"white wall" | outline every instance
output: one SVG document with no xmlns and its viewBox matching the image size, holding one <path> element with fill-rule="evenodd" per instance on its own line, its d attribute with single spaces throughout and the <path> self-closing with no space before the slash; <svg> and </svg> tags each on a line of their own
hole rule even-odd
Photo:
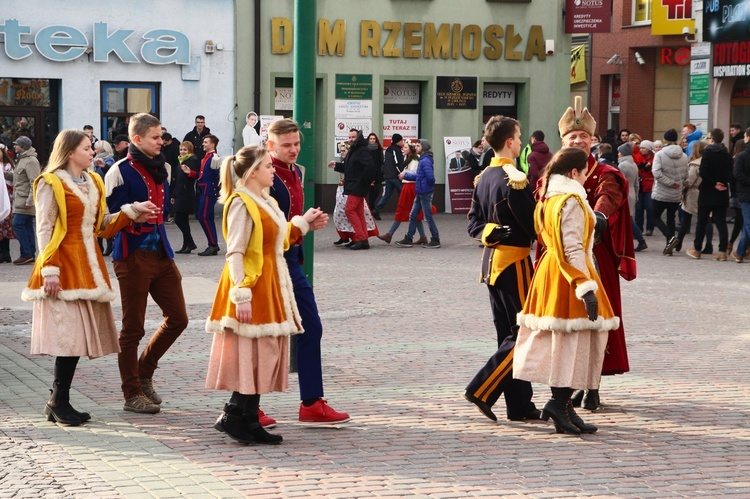
<svg viewBox="0 0 750 499">
<path fill-rule="evenodd" d="M 100 101 L 100 81 L 133 82 L 161 82 L 160 118 L 169 131 L 180 140 L 193 128 L 195 114 L 205 114 L 207 125 L 220 140 L 219 151 L 221 155 L 229 154 L 234 136 L 235 73 L 234 68 L 234 0 L 171 0 L 167 2 L 126 2 L 100 9 L 90 2 L 65 2 L 63 6 L 59 0 L 36 0 L 33 11 L 21 15 L 22 9 L 0 11 L 0 23 L 16 18 L 20 24 L 31 27 L 31 35 L 22 35 L 21 42 L 30 45 L 34 53 L 25 59 L 16 61 L 9 58 L 0 38 L 0 77 L 61 79 L 62 83 L 60 105 L 60 128 L 81 128 L 86 124 L 94 125 L 96 136 L 101 136 Z M 94 22 L 107 22 L 110 33 L 118 28 L 135 30 L 126 43 L 141 62 L 125 64 L 112 54 L 107 63 L 95 63 L 84 55 L 71 62 L 53 62 L 39 54 L 33 44 L 34 35 L 42 28 L 55 24 L 74 27 L 86 35 L 91 46 Z M 182 81 L 182 66 L 174 64 L 156 65 L 145 63 L 140 56 L 143 34 L 156 27 L 183 32 L 190 40 L 191 59 L 200 57 L 200 81 Z M 204 54 L 204 46 L 207 39 L 223 44 L 224 49 L 211 54 Z"/>
</svg>

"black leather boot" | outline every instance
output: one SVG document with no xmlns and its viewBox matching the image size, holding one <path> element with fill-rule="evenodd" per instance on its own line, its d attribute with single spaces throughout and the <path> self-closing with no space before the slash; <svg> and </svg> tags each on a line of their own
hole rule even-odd
<svg viewBox="0 0 750 499">
<path fill-rule="evenodd" d="M 0 242 L 0 263 L 11 263 L 12 261 L 10 253 L 9 239 L 2 239 Z"/>
<path fill-rule="evenodd" d="M 69 391 L 78 361 L 79 357 L 56 357 L 55 362 L 53 387 L 50 398 L 45 407 L 44 414 L 48 417 L 48 421 L 75 426 L 91 419 L 89 413 L 81 413 L 75 410 L 69 403 Z"/>
<path fill-rule="evenodd" d="M 551 416 L 555 423 L 555 428 L 558 433 L 565 433 L 577 435 L 581 433 L 580 429 L 571 422 L 569 417 L 567 408 L 571 396 L 573 392 L 572 388 L 551 387 L 552 397 L 545 405 L 541 415 L 541 419 L 548 421 Z"/>
<path fill-rule="evenodd" d="M 214 424 L 214 428 L 221 432 L 226 433 L 229 437 L 238 442 L 246 444 L 250 444 L 255 442 L 254 436 L 247 431 L 245 421 L 241 414 L 236 414 L 238 408 L 234 408 L 229 404 L 225 404 L 223 413 L 219 417 Z"/>
<path fill-rule="evenodd" d="M 583 407 L 588 410 L 595 411 L 601 407 L 601 404 L 599 394 L 599 390 L 597 389 L 595 390 L 591 389 L 586 392 L 586 394 L 583 400 Z"/>
<path fill-rule="evenodd" d="M 584 395 L 584 390 L 576 390 L 572 396 L 571 399 L 572 403 L 574 407 L 581 407 L 582 402 Z"/>
<path fill-rule="evenodd" d="M 243 418 L 245 422 L 246 431 L 253 436 L 255 442 L 260 444 L 275 445 L 280 444 L 283 440 L 282 436 L 268 433 L 262 426 L 259 421 L 258 411 L 260 398 L 259 394 L 249 395 L 245 404 L 243 412 Z"/>
<path fill-rule="evenodd" d="M 209 245 L 205 250 L 197 254 L 200 256 L 213 256 L 217 255 L 220 249 L 221 248 L 217 245 Z"/>
<path fill-rule="evenodd" d="M 579 429 L 581 433 L 586 434 L 591 434 L 596 432 L 598 428 L 593 425 L 585 423 L 579 415 L 575 411 L 573 405 L 572 400 L 569 400 L 567 406 L 568 417 L 571 422 Z"/>
</svg>

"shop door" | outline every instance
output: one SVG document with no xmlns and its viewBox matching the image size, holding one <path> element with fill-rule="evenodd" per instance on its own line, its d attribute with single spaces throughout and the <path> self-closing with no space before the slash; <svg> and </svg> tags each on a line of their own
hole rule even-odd
<svg viewBox="0 0 750 499">
<path fill-rule="evenodd" d="M 43 129 L 43 111 L 24 108 L 0 107 L 0 142 L 6 145 L 10 151 L 13 151 L 12 143 L 18 136 L 26 136 L 31 139 L 33 147 L 36 149 L 40 163 L 45 164 L 48 158 L 49 150 L 49 145 L 45 139 L 45 135 Z"/>
</svg>

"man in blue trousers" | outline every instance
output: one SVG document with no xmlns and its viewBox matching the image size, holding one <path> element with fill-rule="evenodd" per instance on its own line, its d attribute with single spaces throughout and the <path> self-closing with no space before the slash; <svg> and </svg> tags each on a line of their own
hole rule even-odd
<svg viewBox="0 0 750 499">
<path fill-rule="evenodd" d="M 322 326 L 312 288 L 302 270 L 302 245 L 299 243 L 290 247 L 284 254 L 293 284 L 295 298 L 302 320 L 303 334 L 296 336 L 297 346 L 296 354 L 301 403 L 299 413 L 299 421 L 306 424 L 325 425 L 333 425 L 349 421 L 349 414 L 334 411 L 323 398 L 322 364 L 321 353 Z M 268 129 L 268 146 L 275 168 L 274 184 L 269 192 L 277 201 L 281 210 L 286 214 L 287 220 L 304 212 L 304 196 L 302 182 L 304 168 L 296 164 L 300 149 L 300 132 L 297 124 L 289 118 L 273 122 Z M 260 420 L 263 427 L 270 427 L 276 423 L 266 416 Z"/>
</svg>

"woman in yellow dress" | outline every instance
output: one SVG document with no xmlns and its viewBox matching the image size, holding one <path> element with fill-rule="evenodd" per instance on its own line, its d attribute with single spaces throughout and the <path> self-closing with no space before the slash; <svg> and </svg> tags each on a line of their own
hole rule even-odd
<svg viewBox="0 0 750 499">
<path fill-rule="evenodd" d="M 574 411 L 570 398 L 575 389 L 598 389 L 609 330 L 618 328 L 619 320 L 614 313 L 604 291 L 592 258 L 596 218 L 588 203 L 583 185 L 587 172 L 587 154 L 578 148 L 564 148 L 555 155 L 545 169 L 540 190 L 540 199 L 535 212 L 535 226 L 543 252 L 536 264 L 536 268 L 523 310 L 518 315 L 519 331 L 514 353 L 513 378 L 551 385 L 552 397 L 543 408 L 542 419 L 553 418 L 557 432 L 575 434 L 596 432 L 597 428 L 584 422 Z"/>
<path fill-rule="evenodd" d="M 316 230 L 326 225 L 329 217 L 318 208 L 311 208 L 304 215 L 293 217 L 290 223 L 268 192 L 274 181 L 274 166 L 266 149 L 259 146 L 248 146 L 239 150 L 236 155 L 225 159 L 221 167 L 222 188 L 220 201 L 224 204 L 223 231 L 227 246 L 226 262 L 217 288 L 212 309 L 206 324 L 206 331 L 214 334 L 206 382 L 206 388 L 232 391 L 232 396 L 213 427 L 241 443 L 277 444 L 282 442 L 282 436 L 267 433 L 259 423 L 258 411 L 261 394 L 287 390 L 289 335 L 301 333 L 301 321 L 294 297 L 292 284 L 283 253 L 309 230 Z"/>
<path fill-rule="evenodd" d="M 76 411 L 69 402 L 69 392 L 80 355 L 94 358 L 119 352 L 118 335 L 110 304 L 115 297 L 96 237 L 109 238 L 132 222 L 144 222 L 159 210 L 151 201 L 126 204 L 117 214 L 110 214 L 105 201 L 105 187 L 100 177 L 87 171 L 94 155 L 90 139 L 81 130 L 62 130 L 55 140 L 48 166 L 34 183 L 34 194 L 37 217 L 36 229 L 39 246 L 42 250 L 36 261 L 27 287 L 22 294 L 23 301 L 34 301 L 31 343 L 31 354 L 55 355 L 53 390 L 44 410 L 48 420 L 63 424 L 78 425 L 91 419 L 89 413 Z"/>
</svg>

